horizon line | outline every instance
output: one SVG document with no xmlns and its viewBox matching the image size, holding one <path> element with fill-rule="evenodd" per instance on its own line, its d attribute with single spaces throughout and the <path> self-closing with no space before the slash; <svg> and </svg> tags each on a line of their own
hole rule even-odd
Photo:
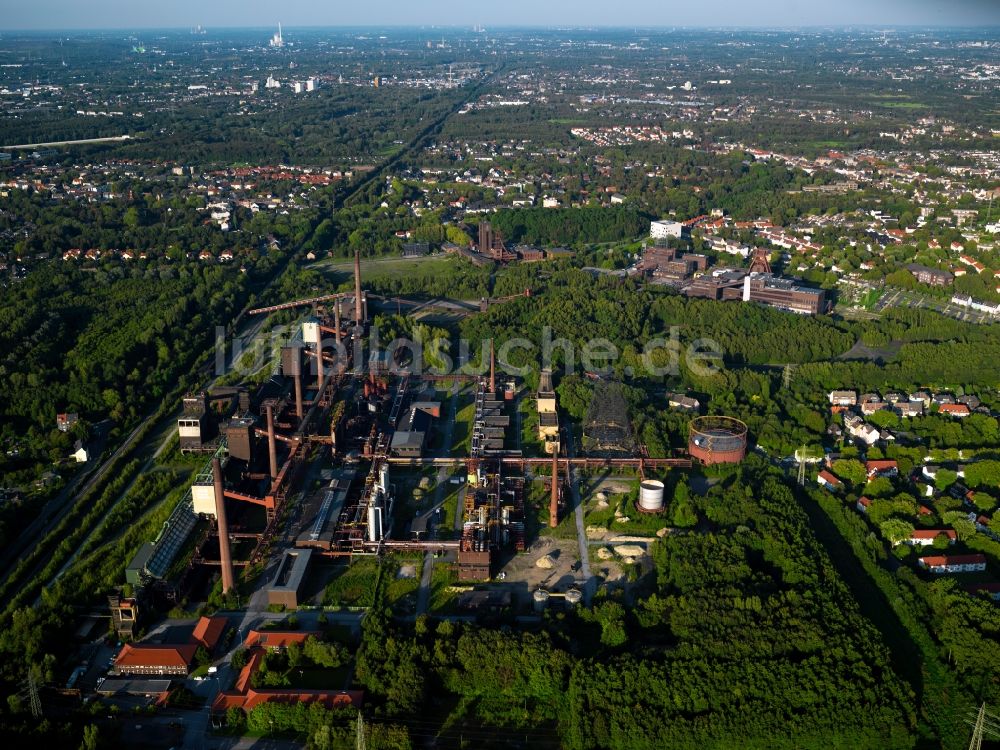
<svg viewBox="0 0 1000 750">
<path fill-rule="evenodd" d="M 284 31 L 300 29 L 319 30 L 329 29 L 358 30 L 386 29 L 468 31 L 472 33 L 487 33 L 491 31 L 625 31 L 629 30 L 640 31 L 689 30 L 704 31 L 749 31 L 756 30 L 779 31 L 812 30 L 945 30 L 1000 31 L 1000 23 L 985 25 L 967 22 L 951 24 L 889 24 L 865 22 L 834 24 L 824 23 L 780 25 L 765 24 L 759 25 L 701 25 L 679 24 L 665 25 L 605 24 L 557 25 L 538 25 L 500 24 L 487 26 L 483 24 L 398 24 L 391 23 L 371 24 L 288 24 L 277 21 L 272 25 L 203 26 L 199 24 L 180 26 L 86 26 L 57 28 L 17 27 L 0 30 L 0 38 L 9 33 L 40 33 L 130 31 L 190 31 L 201 27 L 205 32 L 218 31 L 264 30 L 276 28 L 280 22 Z M 484 31 L 475 31 L 477 25 Z"/>
</svg>

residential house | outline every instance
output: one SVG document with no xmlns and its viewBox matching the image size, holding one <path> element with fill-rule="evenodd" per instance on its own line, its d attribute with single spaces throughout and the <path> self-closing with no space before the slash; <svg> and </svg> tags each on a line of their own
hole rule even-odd
<svg viewBox="0 0 1000 750">
<path fill-rule="evenodd" d="M 986 557 L 982 554 L 967 554 L 963 555 L 939 556 L 928 556 L 919 558 L 918 563 L 921 567 L 935 574 L 971 572 L 981 572 L 986 570 Z"/>
<path fill-rule="evenodd" d="M 893 411 L 899 416 L 905 418 L 921 416 L 924 412 L 924 403 L 917 401 L 898 401 L 893 406 Z"/>
<path fill-rule="evenodd" d="M 968 406 L 964 404 L 953 404 L 945 403 L 940 405 L 938 409 L 939 413 L 948 415 L 960 418 L 968 416 L 971 412 Z"/>
<path fill-rule="evenodd" d="M 670 407 L 695 412 L 699 411 L 700 407 L 700 402 L 696 399 L 685 395 L 677 394 L 672 394 L 668 396 L 668 404 Z"/>
<path fill-rule="evenodd" d="M 954 544 L 957 540 L 957 535 L 955 531 L 951 529 L 916 529 L 912 532 L 911 536 L 905 543 L 911 546 L 925 546 L 933 544 L 936 538 L 943 534 L 948 538 L 950 544 Z"/>
<path fill-rule="evenodd" d="M 74 444 L 74 452 L 70 455 L 78 463 L 86 463 L 89 459 L 89 452 L 82 442 L 83 441 L 78 440 Z"/>
<path fill-rule="evenodd" d="M 898 463 L 894 460 L 871 460 L 866 462 L 866 469 L 869 480 L 878 477 L 894 477 L 898 475 Z"/>
<path fill-rule="evenodd" d="M 842 486 L 842 482 L 835 476 L 831 473 L 825 470 L 821 470 L 818 475 L 817 480 L 818 484 L 830 491 L 838 491 Z"/>
<path fill-rule="evenodd" d="M 57 414 L 56 425 L 58 430 L 65 433 L 71 430 L 76 425 L 79 420 L 79 415 L 76 413 L 63 413 Z"/>
<path fill-rule="evenodd" d="M 868 416 L 878 411 L 889 409 L 891 407 L 888 403 L 880 401 L 866 401 L 861 403 L 861 411 L 863 415 Z"/>
<path fill-rule="evenodd" d="M 1000 602 L 1000 583 L 982 583 L 978 584 L 975 584 L 965 587 L 968 592 L 975 594 L 981 594 L 986 596 L 995 601 Z"/>
<path fill-rule="evenodd" d="M 848 407 L 857 405 L 857 395 L 855 391 L 843 390 L 836 390 L 829 393 L 828 396 L 830 404 L 836 406 L 846 406 Z"/>
<path fill-rule="evenodd" d="M 880 433 L 878 429 L 858 419 L 856 422 L 848 426 L 848 433 L 870 446 L 877 442 L 880 438 Z"/>
<path fill-rule="evenodd" d="M 255 646 L 274 651 L 283 650 L 293 643 L 301 645 L 305 640 L 312 636 L 318 636 L 318 633 L 311 631 L 260 630 L 250 630 L 244 644 L 248 649 Z"/>
</svg>

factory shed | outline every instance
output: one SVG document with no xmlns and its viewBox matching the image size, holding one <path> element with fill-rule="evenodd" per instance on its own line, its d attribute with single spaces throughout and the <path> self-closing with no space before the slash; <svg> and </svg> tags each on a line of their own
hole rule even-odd
<svg viewBox="0 0 1000 750">
<path fill-rule="evenodd" d="M 297 608 L 303 584 L 312 553 L 309 549 L 286 550 L 283 556 L 277 570 L 267 589 L 268 604 L 284 606 L 290 609 Z"/>
</svg>

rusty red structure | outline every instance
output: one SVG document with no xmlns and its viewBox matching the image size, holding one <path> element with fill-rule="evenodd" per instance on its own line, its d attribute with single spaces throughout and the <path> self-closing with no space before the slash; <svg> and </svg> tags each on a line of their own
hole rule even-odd
<svg viewBox="0 0 1000 750">
<path fill-rule="evenodd" d="M 212 462 L 216 515 L 218 531 L 222 582 L 222 593 L 227 595 L 234 587 L 234 578 L 232 557 L 230 548 L 228 522 L 225 509 L 225 499 L 224 482 L 220 458 L 215 458 Z"/>
<path fill-rule="evenodd" d="M 748 425 L 737 419 L 726 416 L 704 416 L 693 419 L 689 426 L 688 452 L 694 458 L 707 465 L 726 463 L 739 463 L 746 457 Z"/>
<path fill-rule="evenodd" d="M 552 453 L 552 480 L 549 510 L 549 526 L 554 529 L 558 524 L 559 485 L 558 446 Z"/>
<path fill-rule="evenodd" d="M 360 254 L 358 250 L 355 250 L 354 269 L 355 295 L 355 316 L 354 321 L 356 327 L 361 327 L 365 321 L 364 317 L 362 305 L 361 276 L 360 261 Z"/>
</svg>

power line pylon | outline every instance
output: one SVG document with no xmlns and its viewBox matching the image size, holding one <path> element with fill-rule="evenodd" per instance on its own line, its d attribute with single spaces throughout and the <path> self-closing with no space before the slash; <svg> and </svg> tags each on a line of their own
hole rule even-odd
<svg viewBox="0 0 1000 750">
<path fill-rule="evenodd" d="M 357 718 L 356 746 L 356 750 L 366 750 L 365 731 L 363 717 L 360 711 Z"/>
<path fill-rule="evenodd" d="M 38 719 L 42 717 L 42 708 L 39 693 L 37 677 L 33 668 L 29 668 L 27 678 L 27 684 L 31 711 L 34 718 Z"/>
<path fill-rule="evenodd" d="M 981 750 L 983 740 L 984 736 L 996 737 L 1000 737 L 1000 720 L 995 716 L 986 710 L 986 704 L 982 703 L 976 715 L 975 722 L 970 721 L 974 727 L 968 750 Z"/>
<path fill-rule="evenodd" d="M 787 363 L 783 369 L 782 382 L 785 389 L 789 388 L 792 382 L 794 375 L 795 366 Z"/>
</svg>

